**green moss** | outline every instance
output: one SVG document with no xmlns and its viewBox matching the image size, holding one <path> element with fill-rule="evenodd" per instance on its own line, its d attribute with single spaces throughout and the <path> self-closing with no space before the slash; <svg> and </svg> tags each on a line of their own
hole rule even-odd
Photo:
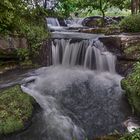
<svg viewBox="0 0 140 140">
<path fill-rule="evenodd" d="M 21 91 L 20 86 L 16 85 L 16 86 L 10 88 L 3 91 L 1 91 L 0 96 L 0 134 L 7 134 L 18 131 L 22 129 L 24 129 L 25 121 L 26 123 L 31 116 L 33 111 L 33 100 L 30 96 L 26 94 Z"/>
<path fill-rule="evenodd" d="M 125 134 L 122 138 L 119 139 L 122 140 L 140 140 L 140 129 L 135 130 L 134 132 Z"/>
<path fill-rule="evenodd" d="M 121 81 L 122 88 L 126 91 L 126 94 L 128 98 L 130 105 L 131 103 L 132 109 L 132 110 L 138 114 L 139 116 L 140 114 L 140 63 L 138 62 L 135 66 L 135 67 L 132 74 L 131 74 Z"/>
</svg>

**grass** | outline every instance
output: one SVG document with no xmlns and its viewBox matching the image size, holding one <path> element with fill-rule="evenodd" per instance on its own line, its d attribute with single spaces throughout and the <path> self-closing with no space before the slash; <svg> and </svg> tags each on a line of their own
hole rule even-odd
<svg viewBox="0 0 140 140">
<path fill-rule="evenodd" d="M 22 92 L 19 85 L 16 85 L 16 86 L 9 88 L 0 92 L 0 134 L 7 134 L 11 133 L 24 129 L 25 123 L 28 121 L 32 114 L 33 110 L 33 99 L 28 95 Z"/>
</svg>

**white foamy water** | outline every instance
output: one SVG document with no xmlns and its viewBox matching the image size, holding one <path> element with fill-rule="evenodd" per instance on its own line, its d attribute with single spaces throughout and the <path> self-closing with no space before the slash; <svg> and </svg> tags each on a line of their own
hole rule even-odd
<svg viewBox="0 0 140 140">
<path fill-rule="evenodd" d="M 53 64 L 55 65 L 59 65 L 61 64 L 65 66 L 69 66 L 82 65 L 86 68 L 87 68 L 99 71 L 101 72 L 108 71 L 112 73 L 115 73 L 115 65 L 116 57 L 112 54 L 106 50 L 105 46 L 98 40 L 87 40 L 75 41 L 68 39 L 69 40 L 59 39 L 55 39 L 52 43 L 52 52 Z"/>
<path fill-rule="evenodd" d="M 95 136 L 112 132 L 113 130 L 118 128 L 121 129 L 121 123 L 125 118 L 128 113 L 125 107 L 126 107 L 121 98 L 122 96 L 120 84 L 121 77 L 115 74 L 111 74 L 107 72 L 100 73 L 81 67 L 74 67 L 66 66 L 59 65 L 61 66 L 53 66 L 46 68 L 42 68 L 36 71 L 36 77 L 32 77 L 25 80 L 24 84 L 22 86 L 22 90 L 34 97 L 44 111 L 44 123 L 46 123 L 46 127 L 47 133 L 46 139 L 51 140 L 56 140 L 56 138 L 59 140 L 72 140 L 74 139 L 79 140 L 83 140 L 87 137 L 91 139 Z M 35 82 L 29 82 L 30 80 Z M 111 123 L 111 127 L 107 127 L 110 125 Z"/>
</svg>

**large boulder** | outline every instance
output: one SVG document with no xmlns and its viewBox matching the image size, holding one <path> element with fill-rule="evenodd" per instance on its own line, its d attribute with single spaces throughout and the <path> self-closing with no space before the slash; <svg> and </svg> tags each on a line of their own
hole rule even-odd
<svg viewBox="0 0 140 140">
<path fill-rule="evenodd" d="M 91 16 L 93 17 L 88 17 L 83 20 L 82 23 L 83 26 L 94 27 L 100 27 L 102 24 L 102 17 L 100 16 Z"/>
</svg>

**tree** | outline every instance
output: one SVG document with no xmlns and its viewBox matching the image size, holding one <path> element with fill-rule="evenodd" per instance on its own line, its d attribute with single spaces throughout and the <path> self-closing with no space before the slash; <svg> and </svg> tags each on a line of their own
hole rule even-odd
<svg viewBox="0 0 140 140">
<path fill-rule="evenodd" d="M 76 9 L 82 9 L 89 8 L 89 11 L 95 10 L 99 10 L 102 14 L 103 20 L 104 21 L 105 16 L 105 12 L 106 12 L 108 8 L 112 7 L 112 6 L 120 8 L 120 9 L 127 8 L 129 4 L 127 3 L 130 3 L 130 0 L 66 0 L 68 1 L 64 0 L 59 0 L 57 7 L 58 10 L 65 15 L 67 16 L 71 15 L 69 14 L 78 10 Z"/>
<path fill-rule="evenodd" d="M 137 14 L 140 10 L 140 0 L 131 0 L 131 13 L 133 14 Z"/>
</svg>

